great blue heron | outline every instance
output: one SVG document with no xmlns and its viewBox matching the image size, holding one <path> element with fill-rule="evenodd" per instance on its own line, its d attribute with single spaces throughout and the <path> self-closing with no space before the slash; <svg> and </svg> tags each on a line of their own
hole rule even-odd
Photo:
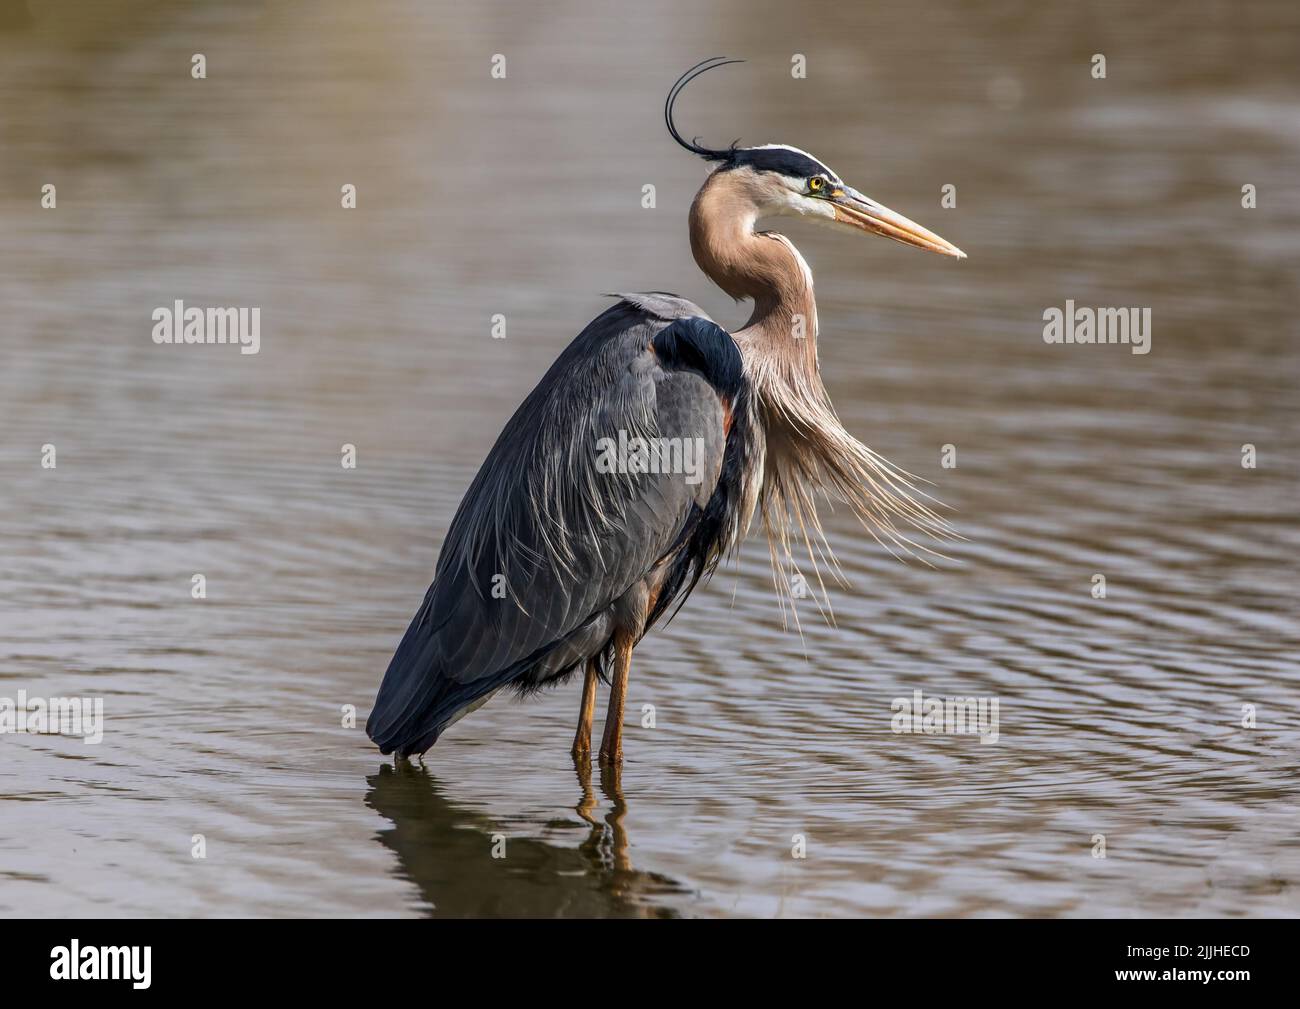
<svg viewBox="0 0 1300 1009">
<path fill-rule="evenodd" d="M 736 61 L 713 57 L 683 73 L 665 99 L 665 123 L 674 141 L 715 165 L 689 210 L 690 243 L 698 267 L 729 296 L 754 301 L 747 325 L 731 335 L 691 302 L 666 292 L 622 294 L 569 345 L 511 418 L 475 477 L 450 525 L 430 588 L 391 660 L 366 728 L 383 753 L 423 754 L 448 726 L 508 685 L 523 695 L 585 670 L 574 758 L 588 762 L 598 678 L 612 684 L 599 760 L 615 767 L 622 761 L 621 731 L 632 650 L 649 628 L 690 592 L 744 536 L 757 510 L 766 529 L 778 584 L 793 567 L 792 538 L 803 542 L 815 561 L 814 536 L 825 549 L 814 500 L 821 491 L 847 502 L 875 537 L 887 547 L 918 547 L 900 525 L 943 539 L 950 530 L 909 478 L 857 440 L 840 424 L 818 372 L 816 307 L 810 268 L 786 236 L 754 228 L 760 218 L 797 215 L 964 259 L 958 247 L 856 191 L 812 155 L 783 144 L 712 149 L 682 138 L 674 122 L 674 104 L 684 86 L 703 72 Z"/>
</svg>

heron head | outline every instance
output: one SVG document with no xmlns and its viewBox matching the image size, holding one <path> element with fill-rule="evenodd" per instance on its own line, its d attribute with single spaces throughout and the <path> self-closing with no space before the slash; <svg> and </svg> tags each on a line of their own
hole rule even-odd
<svg viewBox="0 0 1300 1009">
<path fill-rule="evenodd" d="M 753 201 L 759 216 L 803 216 L 832 225 L 881 236 L 944 255 L 965 259 L 965 253 L 951 243 L 900 214 L 880 204 L 845 183 L 833 170 L 811 155 L 791 146 L 776 144 L 742 148 L 735 145 L 720 150 L 703 147 L 696 140 L 688 141 L 679 134 L 673 119 L 673 105 L 685 85 L 705 71 L 741 61 L 712 58 L 688 70 L 676 83 L 666 99 L 665 119 L 670 134 L 681 146 L 707 160 L 719 163 L 719 171 L 736 173 L 734 177 Z"/>
</svg>

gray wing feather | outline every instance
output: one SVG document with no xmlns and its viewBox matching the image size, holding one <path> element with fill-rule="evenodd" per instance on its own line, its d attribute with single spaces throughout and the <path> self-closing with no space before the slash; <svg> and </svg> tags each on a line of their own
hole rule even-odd
<svg viewBox="0 0 1300 1009">
<path fill-rule="evenodd" d="M 661 368 L 650 344 L 675 319 L 706 316 L 688 301 L 657 292 L 625 296 L 591 323 L 562 354 L 509 421 L 468 490 L 450 526 L 429 591 L 391 663 L 366 729 L 385 752 L 433 737 L 459 709 L 521 674 L 536 657 L 558 647 L 637 583 L 676 542 L 695 509 L 704 507 L 717 482 L 726 442 L 720 396 L 699 373 Z M 598 439 L 619 437 L 620 430 L 628 436 L 702 438 L 704 479 L 692 485 L 684 474 L 612 474 L 598 471 Z"/>
<path fill-rule="evenodd" d="M 638 293 L 612 293 L 608 295 L 634 306 L 649 316 L 670 322 L 680 318 L 701 318 L 709 321 L 713 321 L 703 310 L 688 300 L 666 292 L 640 292 Z"/>
</svg>

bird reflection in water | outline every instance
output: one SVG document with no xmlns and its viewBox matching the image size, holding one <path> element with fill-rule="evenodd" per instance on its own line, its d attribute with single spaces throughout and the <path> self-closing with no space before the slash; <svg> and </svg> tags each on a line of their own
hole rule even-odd
<svg viewBox="0 0 1300 1009">
<path fill-rule="evenodd" d="M 418 887 L 424 912 L 439 917 L 499 916 L 509 917 L 676 917 L 676 908 L 691 892 L 669 877 L 632 868 L 625 819 L 627 807 L 616 768 L 602 771 L 599 785 L 610 810 L 602 817 L 589 765 L 577 769 L 581 794 L 575 809 L 589 831 L 576 847 L 514 833 L 495 824 L 489 816 L 448 800 L 441 783 L 423 767 L 402 760 L 367 777 L 366 804 L 394 825 L 378 832 L 378 840 L 397 855 L 400 875 Z M 547 834 L 578 827 L 569 819 L 544 825 Z M 495 834 L 506 834 L 505 858 L 493 858 Z"/>
<path fill-rule="evenodd" d="M 600 775 L 601 790 L 612 806 L 602 821 L 595 816 L 598 805 L 591 783 L 592 777 L 590 761 L 575 760 L 575 768 L 583 794 L 574 810 L 590 826 L 590 834 L 579 849 L 602 866 L 605 870 L 624 873 L 632 871 L 628 850 L 628 840 L 624 820 L 627 810 L 618 767 L 602 767 Z"/>
</svg>

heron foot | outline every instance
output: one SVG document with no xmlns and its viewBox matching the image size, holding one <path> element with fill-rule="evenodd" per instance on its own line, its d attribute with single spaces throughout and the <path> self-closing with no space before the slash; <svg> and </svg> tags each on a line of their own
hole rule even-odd
<svg viewBox="0 0 1300 1009">
<path fill-rule="evenodd" d="M 599 762 L 602 766 L 607 765 L 622 766 L 624 759 L 624 755 L 621 745 L 612 751 L 602 748 L 599 753 Z"/>
</svg>

